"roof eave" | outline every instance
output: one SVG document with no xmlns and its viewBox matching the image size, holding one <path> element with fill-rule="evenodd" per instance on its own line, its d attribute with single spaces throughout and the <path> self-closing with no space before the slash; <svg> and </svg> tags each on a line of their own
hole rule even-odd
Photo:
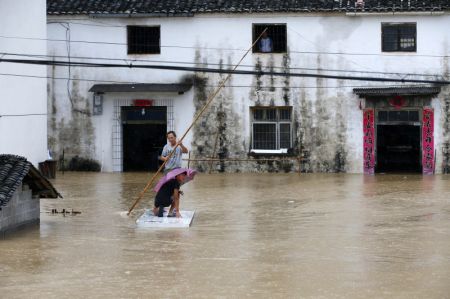
<svg viewBox="0 0 450 299">
<path fill-rule="evenodd" d="M 441 92 L 441 86 L 410 86 L 408 87 L 397 87 L 375 88 L 354 88 L 353 91 L 355 94 L 361 97 L 369 97 L 392 96 L 398 96 L 396 95 L 405 96 L 415 96 L 419 95 L 426 96 L 426 95 L 431 96 L 435 96 Z"/>
<path fill-rule="evenodd" d="M 139 18 L 158 17 L 156 18 L 165 17 L 193 17 L 195 13 L 182 12 L 184 13 L 116 13 L 105 12 L 101 13 L 90 13 L 86 14 L 90 17 L 95 18 Z"/>
<path fill-rule="evenodd" d="M 100 93 L 130 92 L 163 92 L 182 93 L 186 92 L 192 88 L 192 83 L 175 83 L 171 84 L 155 83 L 140 83 L 138 84 L 96 84 L 92 86 L 89 90 L 89 92 Z"/>
</svg>

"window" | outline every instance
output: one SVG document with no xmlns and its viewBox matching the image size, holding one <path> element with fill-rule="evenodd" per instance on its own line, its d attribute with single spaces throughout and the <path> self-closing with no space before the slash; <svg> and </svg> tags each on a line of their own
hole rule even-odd
<svg viewBox="0 0 450 299">
<path fill-rule="evenodd" d="M 292 112 L 292 108 L 290 107 L 264 108 L 260 107 L 251 107 L 252 121 L 252 149 L 257 150 L 274 150 L 287 149 L 292 147 L 292 135 L 291 131 L 292 124 L 292 120 L 291 116 Z"/>
<path fill-rule="evenodd" d="M 378 122 L 388 123 L 389 122 L 418 122 L 419 120 L 419 112 L 416 110 L 381 110 L 379 111 L 378 112 Z"/>
<path fill-rule="evenodd" d="M 382 51 L 385 52 L 403 51 L 408 52 L 416 52 L 416 23 L 406 23 L 404 24 L 382 24 Z"/>
<path fill-rule="evenodd" d="M 160 54 L 160 26 L 154 27 L 129 26 L 127 26 L 128 54 Z"/>
<path fill-rule="evenodd" d="M 253 24 L 253 35 L 252 39 L 254 43 L 257 38 L 261 35 L 266 28 L 267 29 L 253 48 L 253 53 L 285 53 L 287 48 L 287 43 L 286 24 Z"/>
</svg>

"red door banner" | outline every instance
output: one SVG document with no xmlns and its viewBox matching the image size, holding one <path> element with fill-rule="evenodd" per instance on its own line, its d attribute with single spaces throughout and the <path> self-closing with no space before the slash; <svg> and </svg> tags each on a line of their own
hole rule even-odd
<svg viewBox="0 0 450 299">
<path fill-rule="evenodd" d="M 433 174 L 434 170 L 434 112 L 432 108 L 423 108 L 422 127 L 422 164 L 423 174 Z"/>
<path fill-rule="evenodd" d="M 375 134 L 374 125 L 374 109 L 365 109 L 363 113 L 363 152 L 364 170 L 364 174 L 374 174 L 375 160 L 374 147 L 375 139 L 374 132 Z"/>
<path fill-rule="evenodd" d="M 143 99 L 134 99 L 133 102 L 134 106 L 143 107 L 148 107 L 153 106 L 153 100 Z"/>
</svg>

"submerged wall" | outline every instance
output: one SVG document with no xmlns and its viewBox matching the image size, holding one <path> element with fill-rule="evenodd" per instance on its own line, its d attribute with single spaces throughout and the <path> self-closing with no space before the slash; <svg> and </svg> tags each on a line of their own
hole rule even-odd
<svg viewBox="0 0 450 299">
<path fill-rule="evenodd" d="M 49 42 L 49 55 L 68 56 L 68 44 L 72 58 L 79 57 L 78 61 L 100 61 L 140 64 L 166 64 L 175 62 L 180 65 L 229 69 L 240 59 L 251 44 L 252 23 L 287 23 L 287 54 L 248 54 L 239 69 L 302 73 L 315 73 L 354 76 L 390 77 L 398 78 L 402 75 L 392 73 L 423 73 L 422 78 L 432 79 L 434 74 L 448 73 L 448 60 L 440 57 L 446 54 L 450 33 L 435 28 L 444 28 L 449 19 L 447 15 L 435 16 L 412 15 L 351 17 L 335 14 L 266 15 L 202 15 L 191 18 L 112 18 L 92 19 L 85 17 L 50 17 L 48 28 L 49 39 L 65 40 L 69 31 L 71 39 L 96 42 L 92 44 Z M 361 100 L 353 92 L 354 87 L 384 87 L 393 84 L 362 81 L 350 81 L 300 77 L 260 76 L 234 75 L 215 99 L 208 110 L 188 135 L 185 143 L 191 148 L 191 157 L 201 159 L 211 157 L 216 146 L 216 157 L 256 160 L 251 162 L 214 163 L 214 171 L 274 171 L 333 172 L 362 172 L 362 121 Z M 101 80 L 112 82 L 177 83 L 189 80 L 194 83 L 193 89 L 182 97 L 172 96 L 175 113 L 174 129 L 180 134 L 189 126 L 193 118 L 226 75 L 138 69 L 68 68 L 48 68 L 51 77 L 81 79 L 86 81 L 56 79 L 49 81 L 49 144 L 60 155 L 63 147 L 73 153 L 101 160 L 105 170 L 112 171 L 112 128 L 114 120 L 111 103 L 120 98 L 134 99 L 138 96 L 132 93 L 126 95 L 108 94 L 105 98 L 105 110 L 102 116 L 92 116 L 92 93 L 87 92 L 91 86 Z M 292 106 L 292 148 L 287 155 L 249 156 L 251 148 L 250 107 L 257 106 Z M 397 54 L 381 52 L 381 22 L 417 22 L 417 53 Z M 161 55 L 127 55 L 126 42 L 126 25 L 161 25 Z M 439 115 L 434 126 L 443 128 L 435 134 L 436 147 L 445 147 L 448 129 L 445 104 L 448 97 L 439 95 L 432 103 Z M 438 165 L 449 165 L 439 149 L 437 153 Z M 196 162 L 193 166 L 205 171 L 209 168 L 209 162 Z M 141 96 L 165 98 L 164 94 L 147 94 Z M 273 158 L 285 161 L 265 161 Z"/>
<path fill-rule="evenodd" d="M 39 222 L 40 216 L 40 202 L 39 198 L 32 198 L 32 192 L 27 185 L 20 185 L 7 205 L 1 208 L 0 213 L 0 233 L 17 228 L 26 224 L 35 223 Z"/>
</svg>

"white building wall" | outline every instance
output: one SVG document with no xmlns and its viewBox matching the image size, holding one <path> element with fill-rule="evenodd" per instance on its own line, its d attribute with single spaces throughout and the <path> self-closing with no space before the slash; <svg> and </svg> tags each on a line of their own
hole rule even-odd
<svg viewBox="0 0 450 299">
<path fill-rule="evenodd" d="M 0 67 L 0 153 L 22 155 L 35 165 L 47 158 L 47 112 L 46 67 L 21 64 L 16 64 L 1 62 Z M 46 55 L 47 51 L 45 39 L 47 35 L 46 20 L 46 0 L 1 0 L 0 5 L 0 57 L 7 58 L 24 58 L 11 55 L 2 55 L 6 53 L 41 55 Z"/>
<path fill-rule="evenodd" d="M 403 75 L 377 73 L 382 72 L 425 74 L 422 79 L 436 79 L 432 74 L 449 74 L 448 49 L 450 31 L 446 30 L 450 21 L 450 15 L 413 14 L 347 16 L 340 14 L 200 15 L 190 18 L 124 18 L 48 17 L 48 38 L 61 41 L 49 41 L 49 55 L 67 56 L 70 44 L 70 56 L 96 58 L 82 60 L 99 62 L 98 57 L 121 60 L 101 60 L 106 63 L 165 64 L 175 62 L 179 65 L 210 67 L 237 63 L 251 44 L 253 23 L 287 23 L 288 54 L 254 54 L 250 52 L 239 68 L 254 70 L 259 64 L 263 70 L 286 71 L 298 73 L 316 73 L 315 69 L 338 70 L 333 72 L 323 70 L 322 74 L 381 77 L 408 78 Z M 208 115 L 201 119 L 197 128 L 199 139 L 194 134 L 189 136 L 190 145 L 195 149 L 204 148 L 201 157 L 212 153 L 212 141 L 218 124 L 214 113 L 221 109 L 227 111 L 229 156 L 246 156 L 250 145 L 250 124 L 249 107 L 257 105 L 293 105 L 295 115 L 294 124 L 298 129 L 293 133 L 304 149 L 310 152 L 312 162 L 310 171 L 335 171 L 333 164 L 337 150 L 345 156 L 344 171 L 362 173 L 362 113 L 359 107 L 360 99 L 351 92 L 354 87 L 386 87 L 394 84 L 390 83 L 303 78 L 263 77 L 235 75 L 215 101 Z M 60 153 L 61 140 L 69 141 L 73 131 L 77 131 L 80 142 L 67 144 L 78 151 L 103 161 L 105 171 L 111 169 L 110 148 L 104 143 L 112 137 L 104 127 L 110 125 L 109 96 L 105 98 L 105 110 L 102 116 L 73 116 L 80 114 L 74 110 L 91 109 L 92 94 L 87 91 L 96 82 L 84 81 L 69 81 L 72 103 L 68 100 L 67 80 L 53 80 L 50 84 L 50 101 L 56 113 L 52 114 L 50 128 L 54 148 Z M 72 68 L 70 72 L 72 78 L 124 82 L 157 83 L 177 83 L 194 74 L 186 72 L 138 69 Z M 381 53 L 381 22 L 417 22 L 417 53 Z M 161 55 L 127 55 L 126 25 L 161 25 Z M 182 97 L 173 100 L 176 113 L 175 129 L 180 135 L 192 120 L 200 93 L 210 94 L 223 76 L 208 74 L 206 86 L 202 91 L 197 88 Z M 62 78 L 67 77 L 69 72 L 67 67 L 49 68 L 49 75 Z M 258 84 L 262 86 L 276 86 L 275 91 L 255 89 Z M 209 127 L 210 139 L 201 135 L 202 127 Z M 446 132 L 438 130 L 439 135 L 435 136 L 435 143 L 440 144 L 442 137 Z M 449 93 L 443 92 L 439 99 L 447 98 Z M 68 31 L 72 42 L 64 42 L 68 37 Z M 354 71 L 366 71 L 375 73 L 360 73 Z"/>
</svg>

